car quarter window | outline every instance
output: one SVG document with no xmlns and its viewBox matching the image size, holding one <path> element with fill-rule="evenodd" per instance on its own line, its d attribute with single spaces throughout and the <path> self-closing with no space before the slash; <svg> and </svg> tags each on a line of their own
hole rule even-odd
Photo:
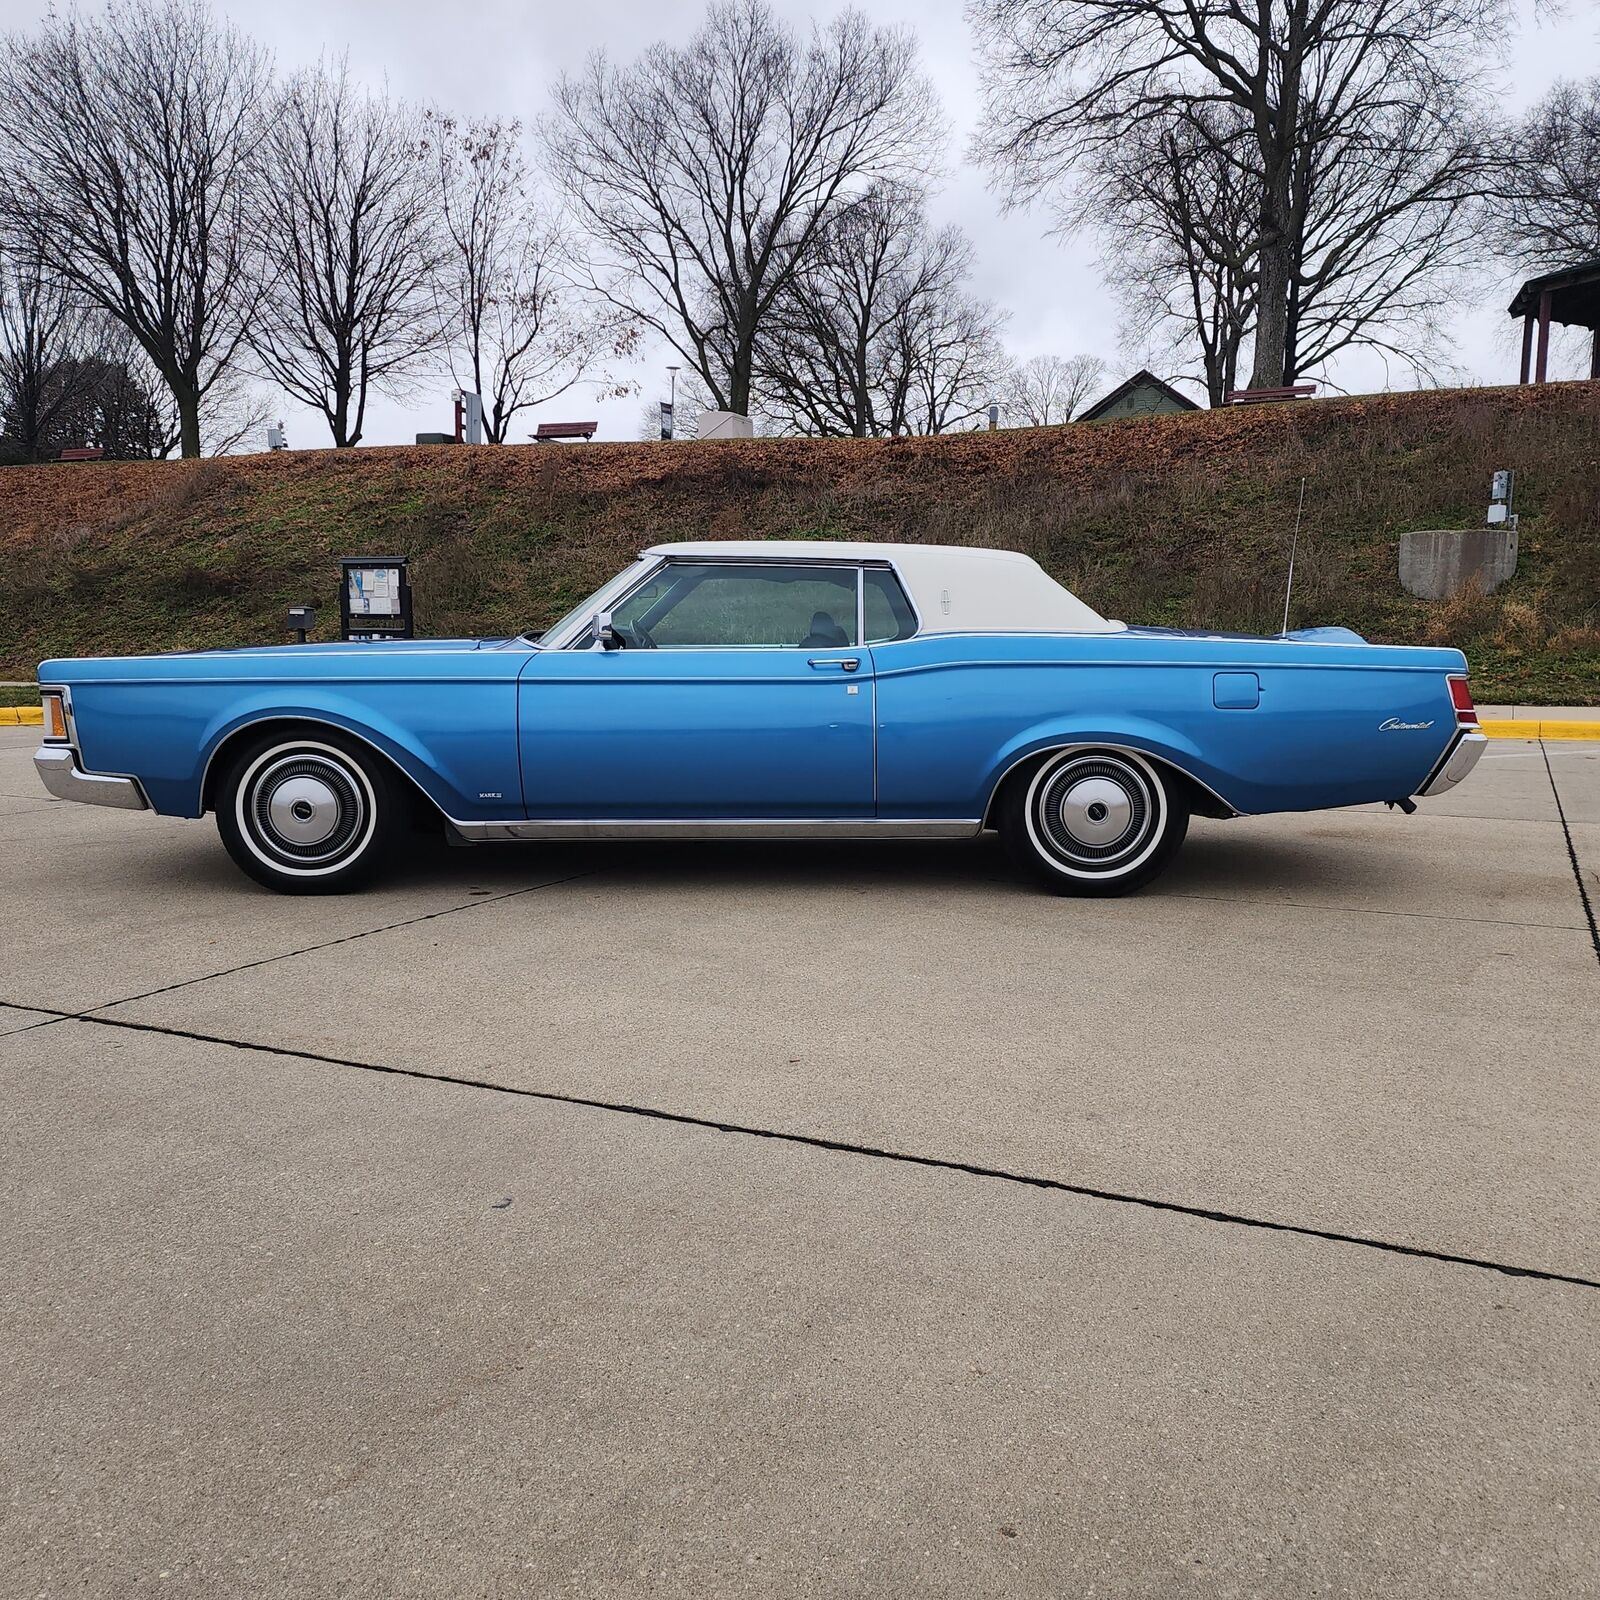
<svg viewBox="0 0 1600 1600">
<path fill-rule="evenodd" d="M 612 622 L 625 643 L 659 648 L 758 646 L 827 649 L 851 647 L 857 643 L 857 574 L 855 569 L 798 565 L 711 563 L 670 563 L 662 572 L 612 610 Z"/>
<path fill-rule="evenodd" d="M 895 573 L 889 570 L 874 568 L 865 571 L 864 592 L 865 639 L 868 644 L 892 642 L 912 637 L 918 628 L 915 614 Z"/>
</svg>

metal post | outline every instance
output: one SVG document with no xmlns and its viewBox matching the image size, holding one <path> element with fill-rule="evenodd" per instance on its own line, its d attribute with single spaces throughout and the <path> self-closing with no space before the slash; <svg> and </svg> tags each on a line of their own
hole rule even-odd
<svg viewBox="0 0 1600 1600">
<path fill-rule="evenodd" d="M 1535 382 L 1542 385 L 1547 382 L 1548 353 L 1551 311 L 1551 291 L 1547 289 L 1541 294 L 1538 311 L 1539 323 Z"/>
<path fill-rule="evenodd" d="M 1522 343 L 1520 374 L 1519 382 L 1524 385 L 1529 384 L 1531 373 L 1531 364 L 1535 319 L 1534 311 L 1530 311 L 1525 315 Z"/>
<path fill-rule="evenodd" d="M 1591 363 L 1589 376 L 1591 380 L 1600 380 L 1600 326 L 1593 331 L 1592 344 Z"/>
</svg>

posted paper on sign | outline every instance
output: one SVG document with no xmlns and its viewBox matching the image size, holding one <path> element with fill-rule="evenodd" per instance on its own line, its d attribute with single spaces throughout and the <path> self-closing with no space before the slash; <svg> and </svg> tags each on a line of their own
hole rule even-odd
<svg viewBox="0 0 1600 1600">
<path fill-rule="evenodd" d="M 353 569 L 348 575 L 349 609 L 351 614 L 393 616 L 400 615 L 399 570 L 394 568 Z"/>
</svg>

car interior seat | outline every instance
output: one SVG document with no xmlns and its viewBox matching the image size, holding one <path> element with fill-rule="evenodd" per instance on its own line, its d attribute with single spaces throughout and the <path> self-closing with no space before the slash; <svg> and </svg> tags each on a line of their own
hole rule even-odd
<svg viewBox="0 0 1600 1600">
<path fill-rule="evenodd" d="M 801 648 L 846 648 L 849 643 L 849 636 L 830 614 L 819 609 L 812 616 L 809 634 L 799 642 Z"/>
</svg>

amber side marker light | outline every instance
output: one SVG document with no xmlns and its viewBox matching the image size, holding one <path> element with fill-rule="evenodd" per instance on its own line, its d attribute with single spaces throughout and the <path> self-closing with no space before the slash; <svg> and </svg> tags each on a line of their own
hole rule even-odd
<svg viewBox="0 0 1600 1600">
<path fill-rule="evenodd" d="M 1474 705 L 1467 678 L 1460 676 L 1451 676 L 1448 680 L 1449 688 L 1458 726 L 1467 727 L 1477 727 L 1480 721 Z"/>
<path fill-rule="evenodd" d="M 44 691 L 41 696 L 43 715 L 44 739 L 54 742 L 66 742 L 69 736 L 63 695 L 58 692 Z"/>
</svg>

